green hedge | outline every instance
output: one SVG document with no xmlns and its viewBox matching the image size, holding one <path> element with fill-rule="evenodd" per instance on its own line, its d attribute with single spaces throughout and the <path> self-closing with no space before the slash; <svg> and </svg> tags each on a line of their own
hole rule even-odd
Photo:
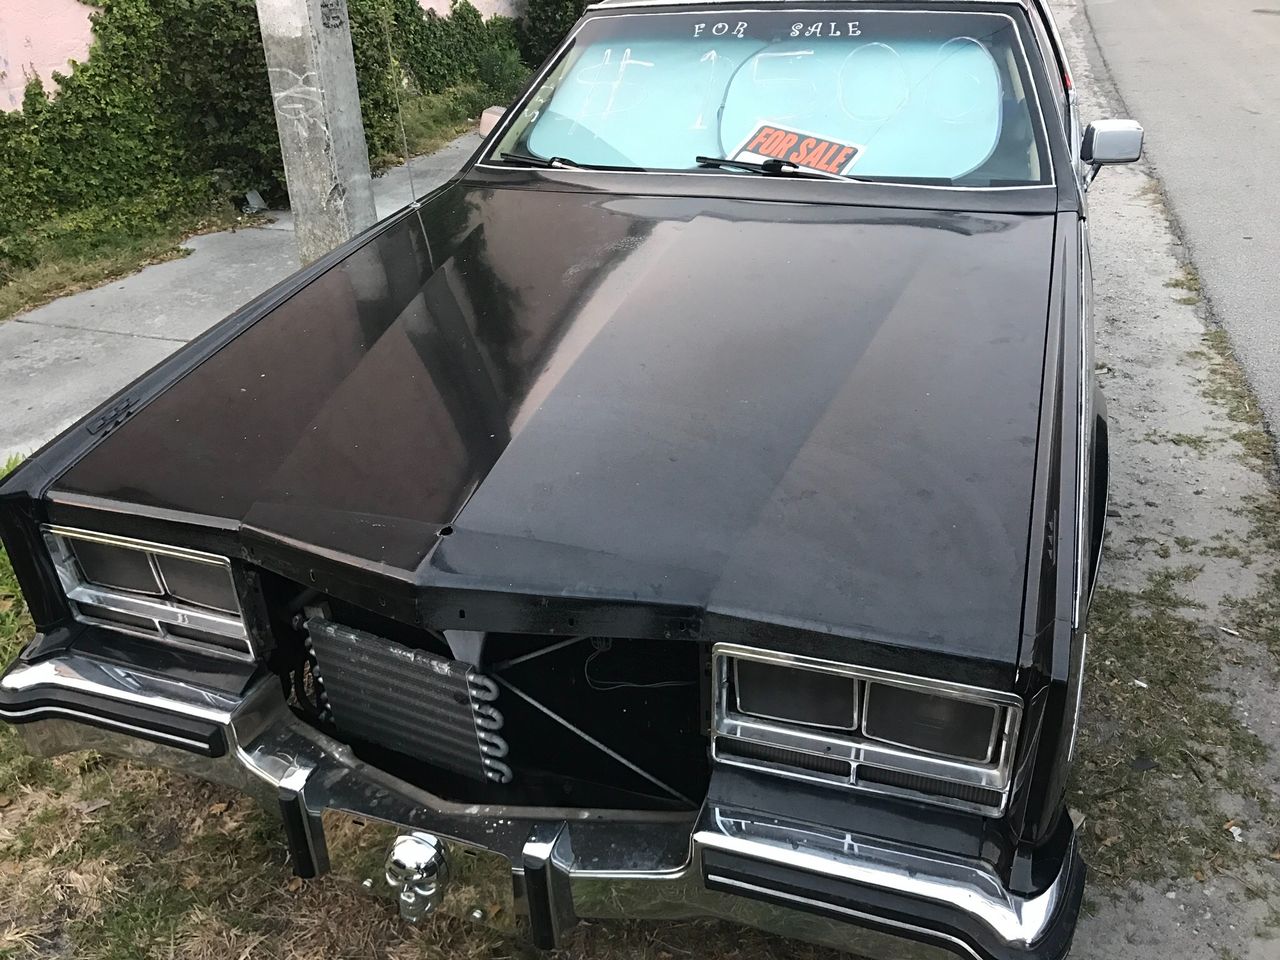
<svg viewBox="0 0 1280 960">
<path fill-rule="evenodd" d="M 92 16 L 94 43 L 89 58 L 56 78 L 57 94 L 49 96 L 37 78 L 28 85 L 22 111 L 0 114 L 0 281 L 37 261 L 50 242 L 89 255 L 104 239 L 139 225 L 198 215 L 220 200 L 257 188 L 272 202 L 285 200 L 284 180 L 254 0 L 106 0 Z M 375 164 L 400 151 L 397 96 L 432 95 L 463 87 L 462 103 L 504 102 L 512 97 L 528 73 L 519 56 L 517 24 L 502 17 L 485 21 L 466 0 L 457 0 L 449 17 L 423 12 L 416 0 L 348 0 L 366 136 Z"/>
<path fill-rule="evenodd" d="M 526 0 L 524 15 L 520 23 L 519 40 L 522 54 L 526 62 L 533 66 L 541 64 L 550 54 L 580 17 L 588 4 L 595 0 Z"/>
</svg>

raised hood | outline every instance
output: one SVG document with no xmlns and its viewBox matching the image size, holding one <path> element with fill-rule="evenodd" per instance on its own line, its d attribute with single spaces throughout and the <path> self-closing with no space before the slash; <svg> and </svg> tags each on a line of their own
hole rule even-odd
<svg viewBox="0 0 1280 960">
<path fill-rule="evenodd" d="M 625 198 L 532 189 L 488 189 L 461 184 L 393 222 L 355 253 L 290 298 L 168 389 L 83 458 L 53 489 L 54 498 L 95 497 L 229 521 L 260 533 L 412 572 L 418 583 L 668 603 L 1007 662 L 1017 656 L 1051 263 L 1053 218 L 680 198 Z"/>
</svg>

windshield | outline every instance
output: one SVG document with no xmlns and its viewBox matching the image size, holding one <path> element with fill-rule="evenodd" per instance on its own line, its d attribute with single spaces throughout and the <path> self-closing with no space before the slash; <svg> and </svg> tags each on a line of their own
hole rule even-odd
<svg viewBox="0 0 1280 960">
<path fill-rule="evenodd" d="M 558 159 L 556 165 L 751 174 L 784 173 L 959 186 L 1022 186 L 1049 182 L 1041 122 L 1017 29 L 1009 14 L 835 9 L 831 10 L 651 12 L 594 17 L 585 22 L 489 156 L 492 162 L 517 164 Z M 701 163 L 698 158 L 743 161 L 738 168 Z"/>
</svg>

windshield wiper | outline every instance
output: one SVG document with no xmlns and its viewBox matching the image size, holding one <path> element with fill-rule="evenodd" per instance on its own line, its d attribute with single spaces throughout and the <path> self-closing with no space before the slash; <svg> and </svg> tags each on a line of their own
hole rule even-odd
<svg viewBox="0 0 1280 960">
<path fill-rule="evenodd" d="M 500 155 L 503 160 L 519 162 L 535 166 L 547 168 L 563 168 L 584 169 L 584 165 L 563 157 L 554 157 L 544 158 L 522 153 L 504 152 Z"/>
<path fill-rule="evenodd" d="M 710 167 L 725 167 L 759 173 L 764 175 L 836 180 L 856 182 L 854 178 L 839 174 L 823 172 L 802 167 L 792 162 L 778 159 L 770 159 L 763 162 L 758 162 L 700 156 L 696 156 L 695 161 L 699 166 Z"/>
</svg>

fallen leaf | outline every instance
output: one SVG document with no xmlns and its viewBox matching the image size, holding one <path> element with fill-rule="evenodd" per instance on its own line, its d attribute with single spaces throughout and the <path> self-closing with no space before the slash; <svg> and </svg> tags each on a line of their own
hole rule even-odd
<svg viewBox="0 0 1280 960">
<path fill-rule="evenodd" d="M 295 893 L 301 890 L 303 885 L 303 882 L 301 878 L 295 876 L 290 879 L 286 887 L 289 892 Z"/>
<path fill-rule="evenodd" d="M 83 800 L 71 804 L 70 807 L 78 812 L 82 815 L 87 815 L 110 805 L 110 801 L 105 799 L 97 799 L 93 800 Z"/>
<path fill-rule="evenodd" d="M 0 794 L 0 809 L 6 808 L 12 804 L 12 798 L 5 794 Z"/>
</svg>

